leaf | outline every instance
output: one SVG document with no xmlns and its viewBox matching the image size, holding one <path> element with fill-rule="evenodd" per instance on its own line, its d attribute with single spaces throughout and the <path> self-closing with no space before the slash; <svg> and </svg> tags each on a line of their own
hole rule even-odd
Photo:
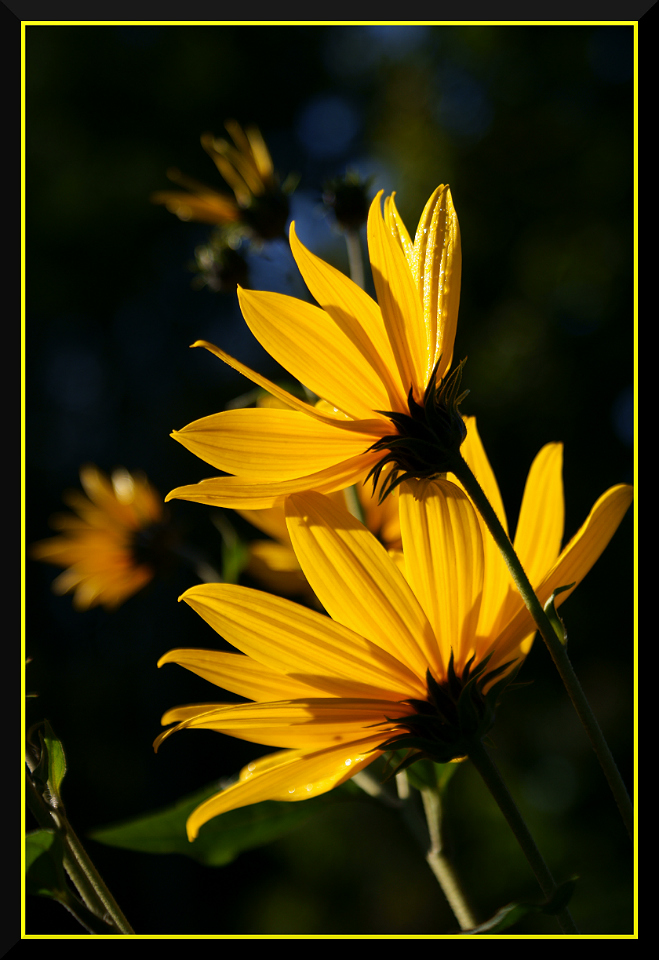
<svg viewBox="0 0 659 960">
<path fill-rule="evenodd" d="M 188 842 L 185 826 L 187 818 L 200 803 L 219 791 L 216 783 L 180 800 L 171 806 L 114 826 L 98 828 L 88 834 L 93 839 L 108 845 L 150 853 L 180 853 L 208 866 L 223 866 L 234 860 L 242 851 L 263 845 L 302 825 L 331 803 L 347 799 L 360 793 L 355 784 L 347 783 L 322 796 L 301 802 L 267 801 L 227 812 L 205 824 L 194 842 Z"/>
<path fill-rule="evenodd" d="M 52 730 L 48 720 L 44 720 L 30 727 L 27 736 L 27 760 L 35 787 L 48 805 L 55 808 L 62 806 L 60 791 L 62 782 L 66 771 L 66 761 L 63 746 Z"/>
<path fill-rule="evenodd" d="M 513 902 L 504 906 L 499 910 L 488 920 L 474 928 L 463 932 L 469 935 L 485 933 L 499 933 L 509 928 L 530 913 L 542 913 L 552 915 L 557 914 L 566 907 L 574 891 L 577 877 L 573 877 L 558 886 L 552 898 L 542 903 L 522 902 Z"/>
<path fill-rule="evenodd" d="M 42 829 L 27 834 L 25 848 L 26 884 L 26 893 L 50 897 L 60 901 L 67 893 L 66 882 L 62 864 L 63 850 L 60 836 L 54 831 Z"/>
</svg>

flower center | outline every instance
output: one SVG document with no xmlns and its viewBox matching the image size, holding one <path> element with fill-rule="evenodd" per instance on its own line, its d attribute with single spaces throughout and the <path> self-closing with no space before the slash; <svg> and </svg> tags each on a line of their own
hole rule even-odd
<svg viewBox="0 0 659 960">
<path fill-rule="evenodd" d="M 408 395 L 409 415 L 390 411 L 377 411 L 389 417 L 398 432 L 395 436 L 387 435 L 375 442 L 368 450 L 385 451 L 384 456 L 371 470 L 366 479 L 373 478 L 374 490 L 378 483 L 382 470 L 387 463 L 393 463 L 393 468 L 380 493 L 380 503 L 399 483 L 409 479 L 430 479 L 452 471 L 459 455 L 459 449 L 466 436 L 466 428 L 458 407 L 469 391 L 459 393 L 464 359 L 449 376 L 437 383 L 437 365 L 430 379 L 421 405 L 414 400 L 412 387 Z"/>
</svg>

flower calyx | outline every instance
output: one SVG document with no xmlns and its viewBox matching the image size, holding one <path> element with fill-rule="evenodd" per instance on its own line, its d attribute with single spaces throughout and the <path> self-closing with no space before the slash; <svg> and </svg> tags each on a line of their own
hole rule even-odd
<svg viewBox="0 0 659 960">
<path fill-rule="evenodd" d="M 409 479 L 432 479 L 442 474 L 452 472 L 456 462 L 460 458 L 459 449 L 468 432 L 458 407 L 470 391 L 459 393 L 465 357 L 449 375 L 437 383 L 438 362 L 426 388 L 422 405 L 415 401 L 412 388 L 408 395 L 409 415 L 391 411 L 376 411 L 388 417 L 397 429 L 396 435 L 386 435 L 374 443 L 368 450 L 385 451 L 385 455 L 371 470 L 366 479 L 373 478 L 374 492 L 384 466 L 390 462 L 394 466 L 380 493 L 380 503 L 402 482 Z"/>
<path fill-rule="evenodd" d="M 486 736 L 494 722 L 496 709 L 503 691 L 513 680 L 518 668 L 509 671 L 512 662 L 507 662 L 488 672 L 487 668 L 491 654 L 474 666 L 474 655 L 468 660 L 460 676 L 455 672 L 453 652 L 450 659 L 446 681 L 437 682 L 428 669 L 426 676 L 428 695 L 424 700 L 411 699 L 405 702 L 417 711 L 413 714 L 396 720 L 402 732 L 396 734 L 380 745 L 379 749 L 388 750 L 408 749 L 408 755 L 396 768 L 396 773 L 418 760 L 427 759 L 437 763 L 446 763 L 468 756 L 472 744 Z"/>
</svg>

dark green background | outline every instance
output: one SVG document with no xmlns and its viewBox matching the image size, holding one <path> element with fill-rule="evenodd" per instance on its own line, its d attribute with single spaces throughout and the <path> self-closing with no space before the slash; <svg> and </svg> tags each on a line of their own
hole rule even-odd
<svg viewBox="0 0 659 960">
<path fill-rule="evenodd" d="M 204 352 L 187 349 L 192 340 L 206 337 L 272 377 L 278 370 L 247 334 L 234 297 L 193 290 L 186 265 L 209 232 L 202 224 L 184 224 L 149 201 L 150 192 L 168 187 L 164 171 L 173 165 L 221 190 L 224 186 L 198 139 L 208 129 L 219 135 L 228 117 L 260 125 L 281 174 L 301 174 L 292 210 L 304 242 L 345 270 L 344 245 L 321 212 L 321 184 L 350 165 L 373 177 L 371 192 L 396 190 L 398 207 L 411 231 L 428 196 L 440 182 L 450 182 L 463 234 L 463 284 L 456 357 L 467 356 L 465 412 L 476 415 L 514 527 L 528 466 L 544 442 L 565 442 L 566 534 L 572 536 L 599 495 L 611 484 L 632 480 L 633 275 L 633 27 L 584 25 L 375 27 L 33 26 L 26 28 L 27 542 L 45 538 L 64 489 L 76 486 L 82 462 L 144 470 L 163 493 L 214 472 L 169 438 L 169 431 L 221 408 L 249 385 Z M 184 568 L 130 600 L 117 613 L 72 611 L 71 598 L 50 595 L 55 568 L 29 562 L 26 624 L 29 690 L 28 723 L 47 717 L 64 742 L 70 767 L 63 790 L 70 817 L 79 832 L 152 810 L 235 770 L 262 749 L 200 730 L 172 737 L 155 758 L 151 746 L 163 711 L 174 704 L 214 698 L 209 685 L 175 667 L 154 668 L 158 657 L 173 646 L 213 646 L 214 634 L 176 597 L 195 580 Z M 438 934 L 456 928 L 427 867 L 392 813 L 352 802 L 330 810 L 301 831 L 214 871 L 180 857 L 149 857 L 89 844 L 89 850 L 138 933 L 165 934 Z M 542 645 L 537 643 L 519 679 L 534 682 L 506 700 L 493 733 L 498 760 L 557 879 L 580 874 L 572 910 L 582 933 L 631 933 L 630 849 L 603 778 Z M 574 663 L 628 782 L 632 774 L 632 514 L 592 573 L 564 608 Z M 449 842 L 480 919 L 512 898 L 537 896 L 535 883 L 473 771 L 466 763 L 453 780 L 446 825 Z M 285 249 L 274 243 L 252 258 L 254 286 L 302 294 Z M 195 540 L 217 555 L 220 541 L 205 506 L 174 501 L 171 510 Z M 73 920 L 53 904 L 30 898 L 27 933 L 81 932 Z M 550 921 L 535 919 L 514 932 L 556 932 Z"/>
</svg>

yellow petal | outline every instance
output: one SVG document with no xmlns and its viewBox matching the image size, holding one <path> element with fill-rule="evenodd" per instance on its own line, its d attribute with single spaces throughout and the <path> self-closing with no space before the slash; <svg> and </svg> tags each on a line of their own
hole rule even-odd
<svg viewBox="0 0 659 960">
<path fill-rule="evenodd" d="M 356 422 L 345 423 L 341 428 L 311 418 L 300 411 L 269 408 L 251 408 L 224 411 L 198 420 L 177 431 L 173 431 L 172 436 L 195 455 L 220 470 L 249 479 L 268 481 L 290 480 L 315 472 L 319 472 L 366 452 L 382 434 L 382 430 L 367 433 L 369 424 L 363 421 L 364 430 L 360 430 Z"/>
<path fill-rule="evenodd" d="M 461 245 L 458 221 L 448 186 L 441 185 L 431 196 L 421 216 L 415 237 L 414 250 L 414 277 L 422 297 L 424 318 L 432 351 L 431 368 L 440 360 L 437 377 L 442 378 L 451 366 L 458 315 L 461 279 Z"/>
<path fill-rule="evenodd" d="M 318 493 L 310 492 L 290 497 L 286 505 L 289 535 L 302 569 L 316 595 L 332 618 L 370 640 L 404 664 L 421 680 L 425 680 L 429 652 L 435 644 L 431 626 L 405 579 L 375 537 L 349 513 Z"/>
<path fill-rule="evenodd" d="M 544 446 L 534 460 L 527 478 L 514 541 L 515 551 L 531 583 L 535 587 L 555 562 L 559 554 L 564 530 L 564 500 L 562 476 L 563 446 L 557 442 Z"/>
<path fill-rule="evenodd" d="M 177 498 L 221 507 L 258 509 L 269 508 L 282 503 L 285 497 L 296 492 L 313 489 L 329 493 L 361 481 L 382 456 L 378 451 L 360 455 L 313 474 L 291 480 L 266 483 L 235 477 L 210 478 L 199 483 L 174 488 L 166 497 L 166 501 Z"/>
<path fill-rule="evenodd" d="M 584 578 L 606 547 L 623 518 L 633 499 L 633 487 L 623 484 L 612 487 L 598 499 L 581 528 L 564 549 L 556 562 L 537 587 L 536 594 L 543 605 L 558 587 L 574 584 L 571 588 L 559 594 L 554 604 L 559 607 Z M 502 632 L 496 645 L 497 649 L 493 661 L 501 662 L 518 649 L 520 643 L 534 633 L 534 624 L 520 597 L 518 612 Z"/>
<path fill-rule="evenodd" d="M 482 518 L 478 515 L 482 535 L 484 567 L 483 590 L 478 629 L 479 636 L 495 635 L 501 625 L 507 622 L 501 620 L 504 605 L 510 597 L 515 598 L 519 595 L 497 546 Z M 478 432 L 475 417 L 465 417 L 467 436 L 461 448 L 461 453 L 477 479 L 506 532 L 508 528 L 505 511 L 495 475 L 490 464 Z M 451 474 L 447 474 L 449 479 L 461 486 L 458 480 Z"/>
<path fill-rule="evenodd" d="M 158 660 L 158 668 L 167 663 L 176 663 L 221 688 L 251 700 L 261 702 L 292 699 L 318 695 L 317 689 L 283 674 L 278 673 L 245 655 L 219 651 L 192 649 L 173 649 Z M 172 721 L 168 719 L 164 723 Z"/>
<path fill-rule="evenodd" d="M 451 651 L 454 655 L 456 672 L 462 671 L 470 656 L 476 652 L 476 633 L 483 583 L 483 550 L 481 532 L 476 513 L 469 499 L 456 485 L 446 481 L 408 481 L 401 484 L 400 503 L 401 530 L 407 579 L 431 622 L 437 642 L 432 662 L 433 674 L 438 681 L 446 677 Z"/>
<path fill-rule="evenodd" d="M 307 403 L 296 397 L 243 364 L 208 341 L 200 340 L 190 345 L 194 347 L 203 347 L 233 368 L 274 396 L 284 403 L 286 407 L 301 411 L 323 422 L 345 424 L 345 416 L 339 413 L 333 414 L 326 407 L 321 411 L 315 406 Z"/>
<path fill-rule="evenodd" d="M 375 354 L 372 347 L 366 355 L 324 310 L 298 299 L 278 293 L 240 290 L 239 297 L 242 313 L 249 328 L 269 354 L 283 367 L 315 393 L 355 419 L 373 419 L 376 411 L 389 409 L 388 395 L 377 368 L 372 365 L 371 359 Z"/>
<path fill-rule="evenodd" d="M 422 403 L 425 389 L 432 369 L 431 362 L 434 351 L 430 346 L 423 318 L 421 299 L 402 249 L 398 241 L 385 225 L 380 208 L 382 190 L 371 204 L 367 226 L 369 254 L 378 301 L 405 393 L 413 388 L 414 397 L 418 403 Z"/>
<path fill-rule="evenodd" d="M 251 779 L 236 783 L 199 806 L 187 820 L 188 839 L 194 840 L 201 826 L 216 816 L 229 810 L 270 799 L 294 801 L 308 799 L 326 792 L 341 784 L 382 754 L 377 749 L 379 738 L 374 736 L 356 742 L 307 753 L 290 750 L 290 758 L 255 775 Z"/>
<path fill-rule="evenodd" d="M 386 392 L 388 399 L 384 407 L 375 408 L 408 413 L 406 399 L 410 387 L 403 388 L 390 343 L 388 339 L 380 309 L 373 299 L 348 277 L 313 254 L 298 240 L 293 223 L 290 232 L 291 249 L 304 280 L 313 297 L 376 373 Z"/>
<path fill-rule="evenodd" d="M 557 587 L 574 582 L 575 587 L 560 594 L 556 599 L 556 607 L 564 602 L 589 571 L 606 547 L 619 525 L 633 500 L 633 486 L 621 483 L 609 489 L 596 502 L 583 525 L 563 550 L 550 571 L 543 579 L 536 592 L 541 602 L 545 603 L 551 594 Z"/>
<path fill-rule="evenodd" d="M 206 729 L 234 736 L 249 741 L 278 747 L 304 749 L 320 749 L 336 744 L 354 741 L 373 732 L 375 726 L 383 743 L 396 729 L 396 721 L 413 713 L 413 708 L 408 704 L 401 704 L 388 700 L 337 698 L 307 698 L 303 699 L 263 703 L 249 703 L 230 705 L 219 705 L 194 715 L 187 716 L 174 727 L 160 735 L 155 742 L 158 747 L 171 733 L 186 729 Z"/>
<path fill-rule="evenodd" d="M 419 694 L 419 684 L 397 660 L 373 643 L 344 626 L 317 612 L 283 598 L 249 588 L 230 584 L 202 584 L 189 589 L 181 597 L 219 634 L 244 653 L 278 674 L 286 674 L 302 682 L 329 692 L 334 696 L 386 697 L 396 700 Z"/>
</svg>

